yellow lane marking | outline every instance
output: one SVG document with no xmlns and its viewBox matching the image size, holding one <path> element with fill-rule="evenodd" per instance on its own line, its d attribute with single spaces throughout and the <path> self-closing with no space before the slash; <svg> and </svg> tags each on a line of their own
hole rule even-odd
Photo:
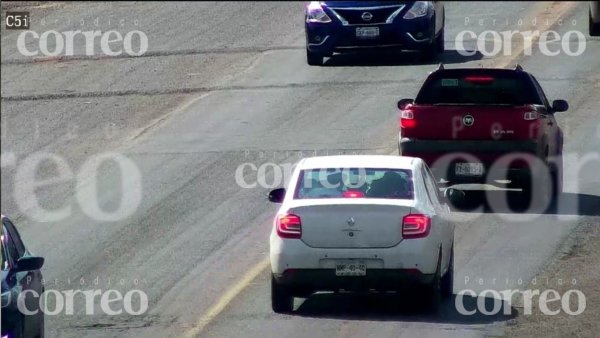
<svg viewBox="0 0 600 338">
<path fill-rule="evenodd" d="M 267 255 L 257 264 L 250 269 L 235 285 L 219 298 L 217 302 L 210 307 L 206 313 L 199 318 L 199 319 L 191 329 L 185 333 L 184 337 L 189 338 L 197 337 L 211 321 L 213 321 L 249 284 L 259 275 L 269 267 L 270 263 L 269 256 Z"/>
<path fill-rule="evenodd" d="M 189 338 L 195 338 L 203 331 L 205 327 L 217 317 L 254 279 L 269 267 L 270 263 L 268 254 L 264 259 L 250 269 L 235 285 L 219 298 L 217 302 L 210 307 L 206 313 L 199 318 L 192 328 L 185 333 L 184 337 Z M 553 11 L 553 17 L 548 19 L 547 24 L 543 29 L 549 29 L 554 26 L 563 18 L 564 14 L 574 9 L 578 2 L 559 2 L 550 7 L 556 6 L 559 11 Z M 497 67 L 503 68 L 508 66 L 516 60 L 520 58 L 525 50 L 525 43 L 506 61 L 500 63 Z M 532 42 L 532 47 L 539 38 L 535 37 Z"/>
</svg>

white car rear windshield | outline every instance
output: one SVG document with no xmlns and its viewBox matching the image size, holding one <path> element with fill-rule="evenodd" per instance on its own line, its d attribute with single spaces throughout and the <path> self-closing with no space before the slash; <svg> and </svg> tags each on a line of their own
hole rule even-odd
<svg viewBox="0 0 600 338">
<path fill-rule="evenodd" d="M 302 170 L 300 174 L 297 186 L 295 192 L 295 199 L 349 198 L 375 198 L 398 199 L 413 199 L 414 194 L 412 180 L 412 170 L 396 169 L 368 168 L 351 168 L 347 169 L 329 168 L 318 169 Z"/>
</svg>

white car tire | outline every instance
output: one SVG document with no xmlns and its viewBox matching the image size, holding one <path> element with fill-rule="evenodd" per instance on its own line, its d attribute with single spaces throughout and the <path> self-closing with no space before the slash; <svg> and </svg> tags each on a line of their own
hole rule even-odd
<svg viewBox="0 0 600 338">
<path fill-rule="evenodd" d="M 440 253 L 437 267 L 434 278 L 431 283 L 425 287 L 425 296 L 427 300 L 428 310 L 433 313 L 437 313 L 441 307 L 442 299 L 442 288 L 441 265 L 441 253 Z"/>
<path fill-rule="evenodd" d="M 449 264 L 446 274 L 442 277 L 441 284 L 441 288 L 442 298 L 446 299 L 450 298 L 453 294 L 454 267 L 454 250 L 452 246 L 450 253 L 450 257 Z"/>
<path fill-rule="evenodd" d="M 276 282 L 275 278 L 272 275 L 271 280 L 271 296 L 272 310 L 276 313 L 289 313 L 293 311 L 293 306 L 294 298 L 289 292 L 285 286 L 280 284 Z"/>
</svg>

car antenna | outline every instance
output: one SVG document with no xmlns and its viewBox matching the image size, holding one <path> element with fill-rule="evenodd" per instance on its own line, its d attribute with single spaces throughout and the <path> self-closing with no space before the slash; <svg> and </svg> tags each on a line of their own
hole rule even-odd
<svg viewBox="0 0 600 338">
<path fill-rule="evenodd" d="M 515 71 L 523 71 L 523 69 L 521 65 L 517 63 L 515 67 Z"/>
<path fill-rule="evenodd" d="M 443 70 L 445 69 L 443 63 L 439 63 L 437 70 L 438 71 Z"/>
</svg>

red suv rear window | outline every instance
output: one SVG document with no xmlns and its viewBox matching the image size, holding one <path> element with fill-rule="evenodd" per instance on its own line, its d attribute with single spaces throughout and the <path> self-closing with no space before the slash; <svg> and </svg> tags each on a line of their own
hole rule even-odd
<svg viewBox="0 0 600 338">
<path fill-rule="evenodd" d="M 503 74 L 469 73 L 455 73 L 443 74 L 434 77 L 427 80 L 416 98 L 415 102 L 419 104 L 458 104 L 487 105 L 509 105 L 542 104 L 530 80 L 525 76 L 518 74 L 507 73 Z"/>
</svg>

